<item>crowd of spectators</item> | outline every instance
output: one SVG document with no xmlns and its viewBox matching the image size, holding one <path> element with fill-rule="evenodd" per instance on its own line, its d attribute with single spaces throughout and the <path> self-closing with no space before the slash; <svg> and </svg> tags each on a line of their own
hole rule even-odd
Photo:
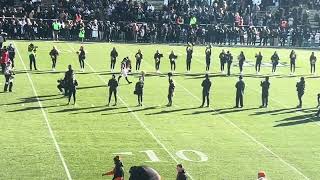
<svg viewBox="0 0 320 180">
<path fill-rule="evenodd" d="M 25 0 L 19 7 L 7 3 L 0 11 L 0 28 L 2 32 L 7 33 L 7 38 L 18 39 L 53 39 L 53 24 L 57 19 L 59 39 L 68 40 L 79 40 L 79 31 L 83 30 L 85 35 L 84 39 L 92 41 L 124 41 L 162 43 L 173 42 L 171 43 L 190 42 L 202 44 L 207 43 L 224 44 L 269 45 L 276 46 L 280 45 L 309 46 L 319 41 L 319 33 L 308 26 L 308 15 L 306 10 L 307 6 L 311 8 L 317 8 L 320 0 L 314 0 L 305 2 L 293 0 L 281 0 L 289 4 L 299 2 L 293 7 L 284 6 L 273 11 L 267 10 L 267 6 L 272 5 L 273 1 L 267 0 L 214 0 L 210 3 L 206 1 L 195 1 L 187 2 L 182 0 L 170 1 L 162 7 L 157 9 L 151 4 L 146 1 L 140 2 L 136 1 L 98 0 L 58 0 L 57 4 L 45 7 L 39 0 Z"/>
</svg>

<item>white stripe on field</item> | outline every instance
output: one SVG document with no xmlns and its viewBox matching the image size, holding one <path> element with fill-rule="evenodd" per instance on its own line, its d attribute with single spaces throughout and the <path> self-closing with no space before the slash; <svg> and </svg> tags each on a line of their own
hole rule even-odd
<svg viewBox="0 0 320 180">
<path fill-rule="evenodd" d="M 27 73 L 26 73 L 32 88 L 37 100 L 43 116 L 47 127 L 54 144 L 57 152 L 61 161 L 68 179 L 68 180 L 72 180 L 72 178 L 69 171 L 68 167 L 62 154 L 60 149 L 59 144 L 58 144 L 54 134 L 52 128 L 50 124 L 46 113 L 41 102 L 37 92 L 34 85 L 33 81 L 29 73 L 30 72 L 27 72 L 27 69 L 25 64 L 18 49 L 18 48 L 14 42 L 14 46 L 16 47 L 17 53 L 22 64 L 24 68 L 24 69 Z"/>
</svg>

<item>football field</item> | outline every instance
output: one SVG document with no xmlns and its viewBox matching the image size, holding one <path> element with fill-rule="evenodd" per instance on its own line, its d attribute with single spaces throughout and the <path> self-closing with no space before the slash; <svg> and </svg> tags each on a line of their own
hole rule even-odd
<svg viewBox="0 0 320 180">
<path fill-rule="evenodd" d="M 87 53 L 86 57 L 85 72 L 80 72 L 77 53 L 80 43 L 34 41 L 35 45 L 39 46 L 37 54 L 38 71 L 29 71 L 29 62 L 27 48 L 30 42 L 24 41 L 14 41 L 16 49 L 14 89 L 12 93 L 0 93 L 0 132 L 0 179 L 111 179 L 111 177 L 101 177 L 101 174 L 113 167 L 113 158 L 116 154 L 120 155 L 125 167 L 126 174 L 125 179 L 129 177 L 129 167 L 136 165 L 148 165 L 157 170 L 164 179 L 173 180 L 176 174 L 175 165 L 182 162 L 190 179 L 199 180 L 242 180 L 255 179 L 259 170 L 265 170 L 269 179 L 284 179 L 289 180 L 318 179 L 320 175 L 320 125 L 319 118 L 313 117 L 317 110 L 316 96 L 320 91 L 320 76 L 310 75 L 309 58 L 312 50 L 297 50 L 297 67 L 295 76 L 290 76 L 289 57 L 290 49 L 228 47 L 213 47 L 210 77 L 213 84 L 211 88 L 211 104 L 209 108 L 199 108 L 202 100 L 202 89 L 201 85 L 205 72 L 205 46 L 195 46 L 192 63 L 191 73 L 185 73 L 186 46 L 98 43 L 85 43 L 84 47 Z M 135 84 L 140 76 L 135 72 L 128 77 L 133 83 L 128 85 L 122 77 L 118 91 L 118 106 L 106 107 L 108 90 L 106 84 L 111 77 L 110 66 L 110 52 L 115 46 L 119 54 L 115 70 L 120 70 L 120 61 L 128 55 L 135 67 L 135 53 L 140 49 L 145 57 L 140 68 L 146 72 L 143 107 L 137 107 L 137 97 L 133 93 Z M 234 109 L 236 92 L 235 87 L 239 74 L 239 67 L 233 65 L 230 77 L 221 74 L 218 56 L 222 49 L 230 50 L 233 55 L 235 65 L 240 51 L 244 51 L 247 61 L 244 68 L 244 81 L 246 85 L 243 109 Z M 67 105 L 67 99 L 58 93 L 57 80 L 63 78 L 69 64 L 73 65 L 79 85 L 76 105 Z M 176 87 L 172 107 L 167 107 L 168 79 L 167 74 L 171 68 L 168 57 L 172 49 L 178 55 L 176 72 L 173 77 Z M 261 104 L 261 93 L 260 82 L 266 75 L 270 75 L 269 108 L 258 108 Z M 296 88 L 296 82 L 303 76 L 307 82 L 302 109 L 296 109 L 298 102 Z M 271 74 L 270 57 L 276 49 L 279 55 L 281 65 L 277 70 L 276 76 Z M 60 52 L 57 64 L 57 71 L 52 72 L 49 51 L 55 45 Z M 261 75 L 256 75 L 254 67 L 255 55 L 259 50 L 264 57 Z M 153 55 L 157 49 L 164 54 L 160 68 L 161 74 L 155 73 Z M 319 52 L 315 51 L 316 57 L 320 58 Z M 4 80 L 0 82 L 2 88 Z"/>
</svg>

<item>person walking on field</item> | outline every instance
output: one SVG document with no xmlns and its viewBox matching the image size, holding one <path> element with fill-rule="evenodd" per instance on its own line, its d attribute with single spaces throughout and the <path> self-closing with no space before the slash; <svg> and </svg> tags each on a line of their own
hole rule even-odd
<svg viewBox="0 0 320 180">
<path fill-rule="evenodd" d="M 212 84 L 209 78 L 209 76 L 207 73 L 205 76 L 205 81 L 204 79 L 201 85 L 203 87 L 202 96 L 202 105 L 199 107 L 203 107 L 206 100 L 207 100 L 207 106 L 205 107 L 209 107 L 210 103 L 209 99 L 210 99 L 209 95 L 210 93 L 210 89 Z"/>
<path fill-rule="evenodd" d="M 53 46 L 53 48 L 50 52 L 49 54 L 51 58 L 52 62 L 52 71 L 55 71 L 56 70 L 56 66 L 57 58 L 59 55 L 59 53 L 55 46 Z"/>
<path fill-rule="evenodd" d="M 84 72 L 85 62 L 84 62 L 86 58 L 86 53 L 83 46 L 80 46 L 80 48 L 78 52 L 77 51 L 80 67 L 80 71 Z"/>
<path fill-rule="evenodd" d="M 142 101 L 143 103 L 143 94 L 144 82 L 142 78 L 143 77 L 140 77 L 138 82 L 136 83 L 135 88 L 134 95 L 135 93 L 138 97 L 138 106 L 143 106 Z"/>
<path fill-rule="evenodd" d="M 169 80 L 167 81 L 169 81 L 168 96 L 168 102 L 167 106 L 169 107 L 172 106 L 173 100 L 172 101 L 173 97 L 175 88 L 175 86 L 174 82 L 172 78 L 172 73 L 168 73 Z"/>
<path fill-rule="evenodd" d="M 185 171 L 182 165 L 183 164 L 178 164 L 176 168 L 177 170 L 177 175 L 176 180 L 187 180 L 186 172 Z"/>
<path fill-rule="evenodd" d="M 117 56 L 118 58 L 118 53 L 115 47 L 114 46 L 110 54 L 111 60 L 110 71 L 113 72 L 114 72 L 116 62 Z"/>
<path fill-rule="evenodd" d="M 296 86 L 297 92 L 299 103 L 297 107 L 297 108 L 301 108 L 302 106 L 302 98 L 304 94 L 305 88 L 305 82 L 304 77 L 301 77 L 299 82 L 297 82 Z"/>
<path fill-rule="evenodd" d="M 259 74 L 260 73 L 261 65 L 263 57 L 260 51 L 259 53 L 255 55 L 256 61 L 255 67 L 256 73 L 257 74 Z"/>
<path fill-rule="evenodd" d="M 117 93 L 118 81 L 116 80 L 116 76 L 113 74 L 111 79 L 109 80 L 107 85 L 109 88 L 109 95 L 107 107 L 108 105 L 109 107 L 111 99 L 113 93 L 115 101 L 115 102 L 113 106 L 116 106 L 117 104 Z"/>
<path fill-rule="evenodd" d="M 267 77 L 269 76 L 265 77 L 265 81 L 261 81 L 260 85 L 262 89 L 262 106 L 261 104 L 260 108 L 266 108 L 268 105 L 269 88 L 270 86 L 269 77 Z"/>
<path fill-rule="evenodd" d="M 310 67 L 311 71 L 311 74 L 314 75 L 315 75 L 316 68 L 316 64 L 317 58 L 314 53 L 313 51 L 310 57 L 310 65 L 311 69 Z"/>
<path fill-rule="evenodd" d="M 245 86 L 245 84 L 243 80 L 242 81 L 243 77 L 241 76 L 239 76 L 239 80 L 236 84 L 235 86 L 236 88 L 236 104 L 235 108 L 242 108 L 243 106 L 243 98 Z"/>
<path fill-rule="evenodd" d="M 115 167 L 110 171 L 102 174 L 102 176 L 113 176 L 112 180 L 124 180 L 124 172 L 123 163 L 121 161 L 119 156 L 115 156 L 113 160 L 114 160 L 114 163 Z"/>
<path fill-rule="evenodd" d="M 279 57 L 276 51 L 275 51 L 273 55 L 271 56 L 272 70 L 272 74 L 275 74 L 276 72 L 277 65 L 279 64 Z"/>
</svg>

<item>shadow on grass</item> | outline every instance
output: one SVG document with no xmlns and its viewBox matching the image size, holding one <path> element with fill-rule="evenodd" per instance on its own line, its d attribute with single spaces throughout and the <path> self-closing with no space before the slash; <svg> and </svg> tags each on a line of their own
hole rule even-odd
<svg viewBox="0 0 320 180">
<path fill-rule="evenodd" d="M 160 106 L 152 106 L 150 107 L 146 107 L 139 109 L 133 109 L 132 111 L 132 108 L 129 112 L 129 110 L 120 112 L 113 113 L 103 114 L 101 115 L 105 115 L 120 114 L 124 114 L 138 112 L 150 110 L 156 109 Z"/>
<path fill-rule="evenodd" d="M 163 110 L 159 112 L 150 113 L 144 114 L 147 115 L 153 115 L 166 114 L 171 113 L 184 111 L 188 110 L 199 109 L 199 107 L 194 107 L 190 108 L 183 108 L 177 109 L 167 110 Z"/>
<path fill-rule="evenodd" d="M 282 127 L 298 125 L 309 123 L 319 123 L 320 119 L 320 118 L 314 116 L 314 113 L 310 114 L 307 114 L 295 116 L 286 118 L 282 120 L 276 121 L 276 122 L 280 123 L 274 126 L 275 127 Z"/>
<path fill-rule="evenodd" d="M 59 96 L 59 94 L 54 94 L 56 95 L 50 95 L 38 96 L 39 99 L 35 96 L 23 98 L 18 99 L 21 101 L 17 102 L 4 104 L 1 104 L 0 106 L 3 105 L 17 105 L 21 104 L 34 103 L 39 101 L 37 100 L 42 101 L 40 102 L 45 101 L 54 100 L 58 99 L 62 99 L 63 97 L 64 96 Z"/>
</svg>

